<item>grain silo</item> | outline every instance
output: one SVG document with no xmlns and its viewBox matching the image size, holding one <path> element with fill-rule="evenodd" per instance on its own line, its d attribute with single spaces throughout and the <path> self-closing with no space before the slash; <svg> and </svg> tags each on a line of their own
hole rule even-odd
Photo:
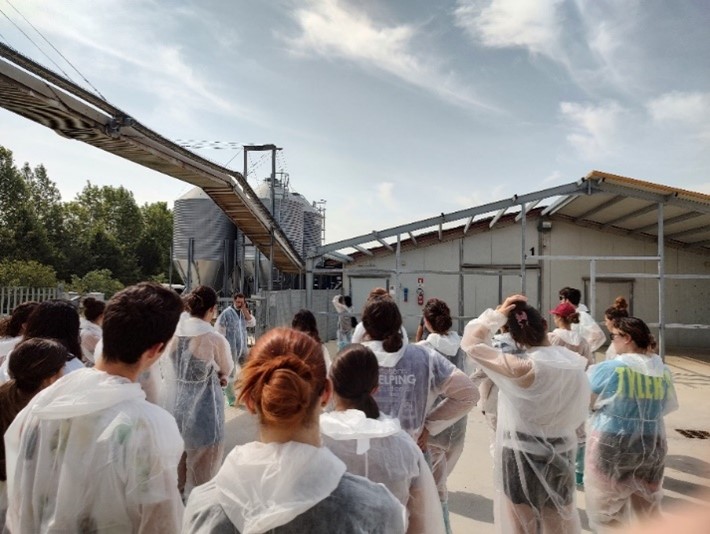
<svg viewBox="0 0 710 534">
<path fill-rule="evenodd" d="M 173 259 L 175 267 L 182 278 L 187 290 L 197 285 L 207 285 L 219 291 L 220 289 L 229 290 L 225 285 L 225 274 L 230 275 L 234 267 L 234 243 L 237 237 L 237 228 L 207 194 L 196 186 L 174 202 L 173 235 Z"/>
</svg>

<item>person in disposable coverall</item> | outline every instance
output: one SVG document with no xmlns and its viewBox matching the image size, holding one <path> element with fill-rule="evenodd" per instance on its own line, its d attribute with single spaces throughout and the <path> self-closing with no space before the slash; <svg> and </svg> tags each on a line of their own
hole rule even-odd
<svg viewBox="0 0 710 534">
<path fill-rule="evenodd" d="M 352 334 L 351 344 L 360 343 L 364 341 L 368 340 L 366 331 L 363 323 L 359 322 L 356 326 Z M 380 287 L 375 287 L 370 291 L 365 305 L 371 301 L 384 298 L 388 299 L 392 298 L 387 289 Z M 403 344 L 409 344 L 409 338 L 406 329 L 402 326 L 401 331 L 403 339 Z"/>
<path fill-rule="evenodd" d="M 224 399 L 222 390 L 233 367 L 229 344 L 223 335 L 216 332 L 210 323 L 216 312 L 217 296 L 214 290 L 207 286 L 197 286 L 184 298 L 190 314 L 188 319 L 181 319 L 161 361 L 164 381 L 164 406 L 175 417 L 185 444 L 185 451 L 178 468 L 178 488 L 187 499 L 193 488 L 210 480 L 217 472 L 221 464 L 224 448 Z"/>
<path fill-rule="evenodd" d="M 4 435 L 16 416 L 38 392 L 52 384 L 63 375 L 63 368 L 69 353 L 62 344 L 56 341 L 48 339 L 35 338 L 27 341 L 16 347 L 9 371 L 13 379 L 0 386 L 0 435 Z M 4 439 L 0 439 L 0 532 L 3 531 L 7 509 L 6 472 Z"/>
<path fill-rule="evenodd" d="M 353 331 L 352 301 L 350 295 L 337 295 L 333 297 L 332 303 L 338 314 L 337 339 L 338 352 L 342 349 L 351 342 Z"/>
<path fill-rule="evenodd" d="M 428 444 L 428 451 L 434 477 L 436 482 L 440 500 L 445 511 L 447 510 L 448 496 L 446 482 L 449 475 L 453 470 L 463 450 L 468 417 L 464 416 L 447 428 L 435 435 L 429 435 Z M 453 324 L 448 305 L 440 299 L 432 298 L 425 305 L 423 312 L 425 327 L 429 334 L 419 345 L 430 347 L 443 356 L 463 372 L 466 355 L 460 347 L 461 338 L 457 332 L 451 330 Z M 441 399 L 436 399 L 434 406 L 439 403 Z"/>
<path fill-rule="evenodd" d="M 38 394 L 16 418 L 5 435 L 7 458 L 9 506 L 6 525 L 13 534 L 48 532 L 102 532 L 173 533 L 179 530 L 183 507 L 177 488 L 177 464 L 182 452 L 182 442 L 174 418 L 159 406 L 148 403 L 135 378 L 157 359 L 174 332 L 183 305 L 177 293 L 153 283 L 142 283 L 125 289 L 113 296 L 106 309 L 103 327 L 104 351 L 102 361 L 90 369 L 84 368 L 68 374 Z"/>
<path fill-rule="evenodd" d="M 618 356 L 590 368 L 588 374 L 593 396 L 593 412 L 588 425 L 587 449 L 585 469 L 585 493 L 590 524 L 598 529 L 605 527 L 616 527 L 631 520 L 632 515 L 646 516 L 659 511 L 662 495 L 662 485 L 667 445 L 663 416 L 679 407 L 670 370 L 655 352 L 655 342 L 646 324 L 640 319 L 633 317 L 622 317 L 614 320 L 611 330 L 612 342 Z"/>
<path fill-rule="evenodd" d="M 548 333 L 548 339 L 551 345 L 563 346 L 580 355 L 587 359 L 588 366 L 594 363 L 593 355 L 587 342 L 578 331 L 572 330 L 572 326 L 579 323 L 579 314 L 576 308 L 570 303 L 566 301 L 562 301 L 550 312 L 556 327 L 552 332 Z M 584 460 L 586 437 L 584 423 L 577 428 L 578 447 L 575 462 L 576 482 L 579 486 L 583 484 Z"/>
<path fill-rule="evenodd" d="M 230 452 L 215 478 L 194 490 L 189 498 L 184 516 L 183 533 L 195 534 L 221 532 L 249 534 L 271 533 L 350 534 L 397 534 L 405 531 L 404 508 L 384 486 L 346 472 L 346 465 L 326 448 L 321 446 L 319 415 L 331 397 L 332 385 L 328 379 L 320 345 L 308 335 L 289 328 L 274 328 L 258 339 L 241 374 L 239 399 L 259 420 L 260 440 L 236 447 Z"/>
<path fill-rule="evenodd" d="M 383 413 L 398 418 L 403 429 L 416 439 L 422 450 L 427 452 L 429 436 L 436 436 L 466 415 L 475 405 L 479 397 L 478 390 L 470 379 L 444 356 L 428 345 L 404 345 L 401 332 L 402 320 L 397 304 L 388 297 L 369 301 L 363 312 L 363 323 L 369 341 L 362 342 L 376 354 L 380 368 L 379 387 L 374 397 Z M 445 521 L 448 525 L 448 507 L 446 502 L 441 502 Z"/>
<path fill-rule="evenodd" d="M 233 304 L 225 309 L 218 317 L 215 323 L 215 330 L 227 338 L 229 344 L 233 362 L 233 372 L 230 374 L 225 392 L 229 405 L 233 406 L 235 402 L 234 382 L 240 366 L 244 364 L 248 354 L 248 340 L 247 327 L 256 327 L 256 320 L 250 311 L 244 294 L 238 292 L 233 295 Z"/>
<path fill-rule="evenodd" d="M 614 320 L 618 318 L 629 317 L 628 306 L 626 299 L 622 296 L 618 296 L 610 307 L 605 310 L 604 318 L 604 322 L 607 329 L 610 333 L 612 331 Z M 615 350 L 613 340 L 609 345 L 606 352 L 606 360 L 612 360 L 617 354 Z"/>
<path fill-rule="evenodd" d="M 82 360 L 87 366 L 91 366 L 95 365 L 94 354 L 96 347 L 102 336 L 102 330 L 101 326 L 105 309 L 105 303 L 92 297 L 88 297 L 83 301 L 84 311 L 84 318 L 81 319 L 80 326 L 80 334 L 82 353 Z"/>
<path fill-rule="evenodd" d="M 573 326 L 573 330 L 578 331 L 587 341 L 592 352 L 593 353 L 606 342 L 606 337 L 600 327 L 589 313 L 589 311 L 585 305 L 580 303 L 581 299 L 581 293 L 578 289 L 570 287 L 564 287 L 559 292 L 559 298 L 561 302 L 567 301 L 575 307 L 579 313 L 579 322 Z"/>
<path fill-rule="evenodd" d="M 294 316 L 292 320 L 291 327 L 309 335 L 319 343 L 321 344 L 327 371 L 329 371 L 332 361 L 330 354 L 326 346 L 322 341 L 319 334 L 315 317 L 311 311 L 306 309 L 300 309 Z"/>
<path fill-rule="evenodd" d="M 39 303 L 32 301 L 17 305 L 12 311 L 11 315 L 6 320 L 4 335 L 0 339 L 0 364 L 2 364 L 7 356 L 12 350 L 22 339 L 27 320 L 29 316 Z M 0 375 L 0 383 L 3 381 Z"/>
<path fill-rule="evenodd" d="M 443 534 L 445 529 L 435 482 L 422 452 L 409 434 L 402 430 L 397 420 L 381 414 L 371 393 L 378 388 L 379 372 L 377 359 L 369 348 L 356 344 L 347 347 L 340 353 L 330 372 L 333 388 L 335 410 L 321 415 L 320 422 L 324 445 L 346 464 L 349 473 L 363 476 L 375 482 L 384 484 L 407 509 L 409 521 L 407 533 Z"/>
<path fill-rule="evenodd" d="M 563 347 L 551 346 L 547 338 L 546 323 L 539 312 L 527 304 L 525 296 L 513 294 L 494 310 L 489 309 L 466 325 L 461 346 L 486 372 L 499 388 L 495 465 L 495 520 L 497 531 L 503 533 L 572 534 L 581 532 L 580 520 L 575 504 L 574 462 L 577 440 L 575 430 L 586 419 L 590 397 L 589 385 L 585 375 L 586 359 Z M 492 336 L 503 324 L 507 325 L 512 336 L 518 345 L 526 348 L 526 354 L 511 355 L 490 346 Z"/>
</svg>

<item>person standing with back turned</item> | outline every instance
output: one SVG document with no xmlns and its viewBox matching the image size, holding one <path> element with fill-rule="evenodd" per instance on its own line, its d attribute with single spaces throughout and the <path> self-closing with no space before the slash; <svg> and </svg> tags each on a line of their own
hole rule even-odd
<svg viewBox="0 0 710 534">
<path fill-rule="evenodd" d="M 215 330 L 226 337 L 230 345 L 234 367 L 230 374 L 225 392 L 229 405 L 234 406 L 235 401 L 234 382 L 239 369 L 245 362 L 248 354 L 247 333 L 247 327 L 256 327 L 256 320 L 251 313 L 243 293 L 237 292 L 233 294 L 233 304 L 225 309 L 218 317 L 215 324 Z"/>
<path fill-rule="evenodd" d="M 137 380 L 138 376 L 158 359 L 175 330 L 183 305 L 177 293 L 154 283 L 141 283 L 118 292 L 108 303 L 103 322 L 103 352 L 101 361 L 93 368 L 83 368 L 70 373 L 39 393 L 17 416 L 5 435 L 8 481 L 8 530 L 14 534 L 50 532 L 98 532 L 173 533 L 179 531 L 183 506 L 177 487 L 177 465 L 184 446 L 174 418 L 162 408 L 148 402 Z"/>
</svg>

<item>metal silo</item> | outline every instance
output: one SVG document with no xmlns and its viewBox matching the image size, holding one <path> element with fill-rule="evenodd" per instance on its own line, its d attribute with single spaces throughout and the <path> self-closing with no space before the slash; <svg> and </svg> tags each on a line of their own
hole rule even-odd
<svg viewBox="0 0 710 534">
<path fill-rule="evenodd" d="M 308 203 L 304 197 L 304 221 L 303 244 L 303 257 L 307 257 L 309 250 L 310 250 L 319 246 L 322 244 L 322 216 L 320 212 L 315 206 Z"/>
<path fill-rule="evenodd" d="M 207 285 L 218 290 L 223 289 L 225 273 L 230 274 L 233 268 L 233 248 L 238 229 L 216 204 L 200 188 L 195 187 L 174 202 L 173 241 L 173 262 L 188 289 L 197 285 Z"/>
</svg>

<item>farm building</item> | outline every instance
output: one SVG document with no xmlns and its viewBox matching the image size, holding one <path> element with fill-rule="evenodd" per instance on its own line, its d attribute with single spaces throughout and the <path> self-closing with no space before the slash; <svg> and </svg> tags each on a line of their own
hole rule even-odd
<svg viewBox="0 0 710 534">
<path fill-rule="evenodd" d="M 487 308 L 496 306 L 505 296 L 523 291 L 536 307 L 546 312 L 557 304 L 559 289 L 565 286 L 578 287 L 595 320 L 602 322 L 605 309 L 621 294 L 629 301 L 631 313 L 645 320 L 655 330 L 662 353 L 666 347 L 707 349 L 710 344 L 710 196 L 596 171 L 576 182 L 439 216 L 325 245 L 317 249 L 307 261 L 307 277 L 323 272 L 315 268 L 316 258 L 323 256 L 341 260 L 343 292 L 352 296 L 354 309 L 359 312 L 371 287 L 387 287 L 399 304 L 409 334 L 415 333 L 423 302 L 434 296 L 446 300 L 457 319 L 453 326 L 461 330 L 466 322 Z"/>
</svg>

